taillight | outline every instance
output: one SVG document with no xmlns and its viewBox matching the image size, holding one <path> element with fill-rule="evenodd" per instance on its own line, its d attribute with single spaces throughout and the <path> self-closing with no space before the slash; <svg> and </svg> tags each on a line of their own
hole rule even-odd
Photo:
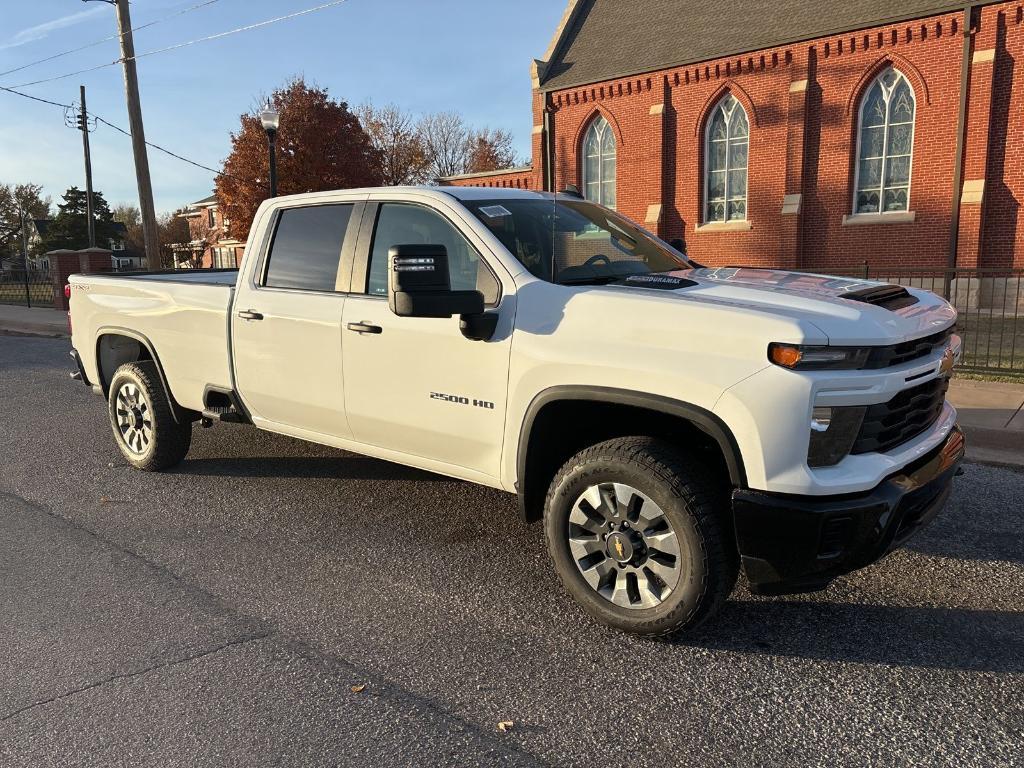
<svg viewBox="0 0 1024 768">
<path fill-rule="evenodd" d="M 64 287 L 64 295 L 66 299 L 70 299 L 71 298 L 71 294 L 72 288 L 70 284 L 66 284 Z"/>
</svg>

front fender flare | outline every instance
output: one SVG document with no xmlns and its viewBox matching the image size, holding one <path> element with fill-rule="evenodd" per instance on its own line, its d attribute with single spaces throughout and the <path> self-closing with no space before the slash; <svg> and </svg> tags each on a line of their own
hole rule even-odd
<svg viewBox="0 0 1024 768">
<path fill-rule="evenodd" d="M 745 488 L 747 484 L 743 460 L 736 438 L 723 420 L 711 412 L 697 405 L 665 396 L 606 387 L 583 385 L 563 385 L 549 388 L 536 395 L 527 408 L 519 435 L 515 485 L 524 519 L 527 515 L 524 487 L 528 452 L 532 430 L 537 416 L 544 407 L 555 401 L 587 401 L 619 404 L 663 413 L 684 419 L 713 439 L 719 447 L 727 468 L 731 484 L 737 488 Z"/>
</svg>

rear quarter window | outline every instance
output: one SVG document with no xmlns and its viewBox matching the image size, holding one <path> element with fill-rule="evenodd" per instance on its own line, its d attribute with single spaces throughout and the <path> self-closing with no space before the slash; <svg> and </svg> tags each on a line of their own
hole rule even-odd
<svg viewBox="0 0 1024 768">
<path fill-rule="evenodd" d="M 269 254 L 263 284 L 267 287 L 329 292 L 335 292 L 343 243 L 354 206 L 350 203 L 283 209 L 279 216 Z"/>
</svg>

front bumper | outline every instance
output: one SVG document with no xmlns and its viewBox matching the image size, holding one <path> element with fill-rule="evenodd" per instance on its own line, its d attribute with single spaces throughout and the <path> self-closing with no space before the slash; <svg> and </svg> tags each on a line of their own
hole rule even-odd
<svg viewBox="0 0 1024 768">
<path fill-rule="evenodd" d="M 818 497 L 740 490 L 733 492 L 733 505 L 736 538 L 743 568 L 755 594 L 784 594 L 822 589 L 838 576 L 871 564 L 902 544 L 938 514 L 952 490 L 952 480 L 964 455 L 965 443 L 962 431 L 955 425 L 944 442 L 928 454 L 865 493 Z"/>
</svg>

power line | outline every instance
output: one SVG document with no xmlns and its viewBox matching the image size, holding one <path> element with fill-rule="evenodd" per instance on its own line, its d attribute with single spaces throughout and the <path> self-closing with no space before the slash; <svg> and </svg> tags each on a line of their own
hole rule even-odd
<svg viewBox="0 0 1024 768">
<path fill-rule="evenodd" d="M 96 65 L 57 76 L 18 84 L 13 87 L 20 88 L 27 87 L 60 80 L 95 71 L 119 64 L 120 60 Z"/>
<path fill-rule="evenodd" d="M 244 183 L 262 187 L 254 181 L 231 175 L 204 165 L 167 149 L 150 141 L 146 141 L 147 146 L 164 153 L 179 160 L 219 176 L 235 180 Z M 120 127 L 93 113 L 92 118 L 125 135 L 131 138 L 131 133 L 127 130 Z"/>
<path fill-rule="evenodd" d="M 74 105 L 64 104 L 46 99 L 21 92 L 5 86 L 0 86 L 0 90 L 29 99 L 38 102 L 60 107 L 66 109 L 70 109 L 74 108 Z"/>
<path fill-rule="evenodd" d="M 108 67 L 117 65 L 129 60 L 133 60 L 186 47 L 203 42 L 222 38 L 238 33 L 255 29 L 295 18 L 342 4 L 348 0 L 334 0 L 314 7 L 218 33 L 137 54 L 131 57 L 123 57 L 114 61 L 47 78 L 19 84 L 12 87 L 21 88 L 52 82 L 91 72 Z"/>
<path fill-rule="evenodd" d="M 225 37 L 234 34 L 258 28 L 305 15 L 344 3 L 347 0 L 334 0 L 314 7 L 282 16 L 236 28 L 231 30 L 184 42 L 137 54 L 134 58 L 136 59 L 185 47 L 195 44 Z"/>
<path fill-rule="evenodd" d="M 120 34 L 114 34 L 81 46 L 48 56 L 19 66 L 0 73 L 1 77 L 44 63 L 100 45 L 105 42 L 119 38 Z M 139 31 L 215 3 L 220 0 L 207 0 L 169 15 L 135 27 L 131 31 Z"/>
<path fill-rule="evenodd" d="M 206 171 L 247 184 L 262 188 L 263 185 L 251 180 L 225 173 L 204 165 L 174 152 L 152 142 L 146 141 L 147 145 L 172 157 Z M 1 85 L 0 90 L 38 102 L 68 110 L 77 109 L 74 104 L 65 104 L 24 93 Z M 93 113 L 90 117 L 127 136 L 131 136 L 130 132 Z"/>
</svg>

